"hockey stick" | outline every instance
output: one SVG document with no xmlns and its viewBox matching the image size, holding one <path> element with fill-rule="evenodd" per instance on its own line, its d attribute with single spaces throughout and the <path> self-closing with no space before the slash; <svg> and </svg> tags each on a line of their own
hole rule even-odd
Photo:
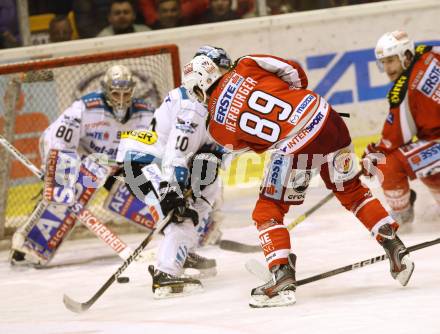
<svg viewBox="0 0 440 334">
<path fill-rule="evenodd" d="M 290 231 L 295 227 L 302 222 L 313 213 L 323 206 L 326 203 L 334 197 L 334 193 L 330 191 L 330 193 L 311 208 L 308 210 L 303 214 L 298 217 L 286 227 Z"/>
<path fill-rule="evenodd" d="M 170 212 L 166 218 L 159 223 L 150 231 L 148 235 L 133 252 L 112 275 L 108 279 L 90 299 L 85 302 L 81 303 L 74 300 L 67 295 L 65 293 L 63 297 L 63 302 L 67 309 L 75 313 L 81 313 L 87 311 L 102 295 L 117 279 L 125 270 L 138 256 L 146 247 L 152 239 L 167 223 L 171 216 L 172 212 Z"/>
<path fill-rule="evenodd" d="M 297 281 L 296 285 L 299 286 L 320 280 L 326 278 L 367 266 L 372 264 L 386 260 L 389 257 L 385 254 L 378 256 L 361 261 L 338 268 Z M 252 259 L 246 262 L 245 266 L 248 271 L 259 278 L 263 281 L 268 281 L 272 279 L 272 275 L 263 264 L 258 261 L 254 259 Z M 410 253 L 414 251 L 422 249 L 440 243 L 440 238 L 438 238 L 433 240 L 424 242 L 408 247 L 407 249 Z"/>
<path fill-rule="evenodd" d="M 260 245 L 251 245 L 243 243 L 236 241 L 225 239 L 219 241 L 219 248 L 225 250 L 237 252 L 242 253 L 253 253 L 261 251 L 262 249 Z"/>
<path fill-rule="evenodd" d="M 4 137 L 0 134 L 0 144 L 11 154 L 18 160 L 23 164 L 35 175 L 40 179 L 43 179 L 44 173 L 39 169 L 26 157 L 19 151 Z"/>
<path fill-rule="evenodd" d="M 218 246 L 222 249 L 227 250 L 244 253 L 249 253 L 261 251 L 261 245 L 250 245 L 235 241 L 229 240 L 221 240 Z M 288 231 L 292 230 L 296 226 L 302 222 L 313 213 L 320 208 L 331 199 L 334 197 L 334 193 L 332 192 L 325 197 L 312 207 L 303 214 L 298 217 L 287 226 Z"/>
<path fill-rule="evenodd" d="M 87 209 L 83 207 L 78 207 L 78 209 L 67 208 L 68 212 L 74 216 L 94 234 L 114 250 L 122 259 L 126 259 L 131 252 L 131 249 L 121 240 L 117 234 L 112 231 Z M 25 156 L 12 145 L 7 139 L 0 135 L 0 144 L 18 160 L 24 165 L 35 175 L 40 179 L 43 179 L 44 173 L 39 169 Z M 33 227 L 36 222 L 35 218 L 34 220 L 30 220 L 31 223 L 24 227 L 24 232 L 28 233 Z"/>
</svg>

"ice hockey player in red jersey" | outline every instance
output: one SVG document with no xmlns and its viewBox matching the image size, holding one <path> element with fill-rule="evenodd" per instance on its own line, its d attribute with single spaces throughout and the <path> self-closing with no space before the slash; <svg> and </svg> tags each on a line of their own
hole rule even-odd
<svg viewBox="0 0 440 334">
<path fill-rule="evenodd" d="M 342 119 L 322 97 L 307 88 L 307 76 L 297 63 L 268 55 L 250 55 L 238 59 L 232 69 L 226 72 L 221 70 L 207 57 L 198 56 L 183 68 L 183 83 L 193 98 L 208 105 L 209 118 L 208 132 L 217 143 L 233 151 L 240 152 L 252 150 L 258 153 L 273 150 L 271 158 L 252 217 L 259 232 L 259 237 L 267 263 L 274 279 L 252 290 L 250 307 L 265 307 L 289 305 L 296 301 L 295 256 L 291 251 L 289 231 L 282 223 L 290 205 L 300 205 L 304 200 L 305 193 L 312 175 L 319 172 L 327 187 L 332 190 L 343 206 L 357 217 L 385 249 L 390 259 L 391 275 L 403 285 L 407 284 L 414 268 L 406 248 L 396 234 L 398 225 L 366 187 L 361 184 L 354 157 L 350 135 Z"/>
<path fill-rule="evenodd" d="M 383 175 L 382 187 L 386 199 L 392 210 L 392 216 L 400 223 L 411 223 L 414 218 L 414 203 L 416 194 L 409 186 L 409 181 L 418 178 L 427 186 L 440 207 L 440 47 L 435 47 L 420 45 L 416 48 L 405 32 L 401 31 L 386 32 L 378 41 L 375 52 L 379 67 L 395 83 L 388 94 L 390 109 L 383 127 L 381 139 L 376 143 L 372 143 L 367 146 L 364 156 L 377 166 Z"/>
</svg>

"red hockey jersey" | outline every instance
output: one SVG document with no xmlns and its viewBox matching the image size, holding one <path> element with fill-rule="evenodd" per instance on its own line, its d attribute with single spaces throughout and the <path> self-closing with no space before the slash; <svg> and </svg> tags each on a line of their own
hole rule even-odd
<svg viewBox="0 0 440 334">
<path fill-rule="evenodd" d="M 232 151 L 241 151 L 250 149 L 259 153 L 271 148 L 277 148 L 286 153 L 294 153 L 308 145 L 321 131 L 330 113 L 330 107 L 326 101 L 314 92 L 306 89 L 308 82 L 305 72 L 297 63 L 272 56 L 264 55 L 250 55 L 240 59 L 233 70 L 224 75 L 210 97 L 208 105 L 210 120 L 208 129 L 209 133 L 216 142 Z"/>
<path fill-rule="evenodd" d="M 381 139 L 377 146 L 381 151 L 388 152 L 410 142 L 414 136 L 426 140 L 438 140 L 440 137 L 440 47 L 431 47 L 422 45 L 417 47 L 415 58 L 412 64 L 396 81 L 388 94 L 388 98 L 390 106 L 390 110 L 384 125 Z"/>
</svg>

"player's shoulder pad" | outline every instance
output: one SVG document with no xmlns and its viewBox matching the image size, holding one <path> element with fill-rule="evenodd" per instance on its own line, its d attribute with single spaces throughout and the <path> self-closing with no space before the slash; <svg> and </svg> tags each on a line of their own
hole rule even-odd
<svg viewBox="0 0 440 334">
<path fill-rule="evenodd" d="M 100 92 L 96 91 L 98 92 L 93 92 L 85 95 L 80 98 L 83 102 L 87 110 L 88 109 L 103 109 L 109 111 L 110 111 L 110 108 L 105 101 L 105 96 L 103 92 Z"/>
<path fill-rule="evenodd" d="M 154 109 L 155 110 L 152 104 L 145 100 L 140 98 L 134 98 L 132 102 L 132 113 L 143 113 L 145 112 L 150 113 L 154 113 Z"/>
<path fill-rule="evenodd" d="M 425 55 L 432 50 L 432 46 L 424 45 L 418 45 L 415 50 L 415 54 L 414 59 L 412 63 L 408 69 L 404 71 L 400 77 L 395 81 L 391 89 L 388 93 L 387 97 L 391 108 L 397 107 L 401 104 L 404 99 L 408 89 L 408 81 L 415 63 L 421 59 Z"/>
</svg>

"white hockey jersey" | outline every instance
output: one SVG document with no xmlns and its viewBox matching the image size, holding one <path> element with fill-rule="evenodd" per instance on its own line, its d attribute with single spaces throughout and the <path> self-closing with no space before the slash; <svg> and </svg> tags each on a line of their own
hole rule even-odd
<svg viewBox="0 0 440 334">
<path fill-rule="evenodd" d="M 77 100 L 68 108 L 45 130 L 40 139 L 40 149 L 42 157 L 42 161 L 45 161 L 47 154 L 50 149 L 70 149 L 75 150 L 81 155 L 87 155 L 96 153 L 105 154 L 111 166 L 115 161 L 122 131 L 135 130 L 148 127 L 153 117 L 154 111 L 153 107 L 141 99 L 134 98 L 129 111 L 130 116 L 127 122 L 122 124 L 114 118 L 111 107 L 105 101 L 105 97 L 103 92 L 97 91 L 86 95 Z"/>
<path fill-rule="evenodd" d="M 158 137 L 157 141 L 152 145 L 147 145 L 132 139 L 122 139 L 118 153 L 117 161 L 122 162 L 127 153 L 140 153 L 153 156 L 155 158 L 160 159 L 162 167 L 162 172 L 164 179 L 170 182 L 175 181 L 181 182 L 189 176 L 188 166 L 194 154 L 205 144 L 213 144 L 212 140 L 209 139 L 205 125 L 207 114 L 206 108 L 201 104 L 190 100 L 184 87 L 179 87 L 169 92 L 160 107 L 155 111 L 153 120 L 150 129 L 155 131 Z"/>
</svg>

